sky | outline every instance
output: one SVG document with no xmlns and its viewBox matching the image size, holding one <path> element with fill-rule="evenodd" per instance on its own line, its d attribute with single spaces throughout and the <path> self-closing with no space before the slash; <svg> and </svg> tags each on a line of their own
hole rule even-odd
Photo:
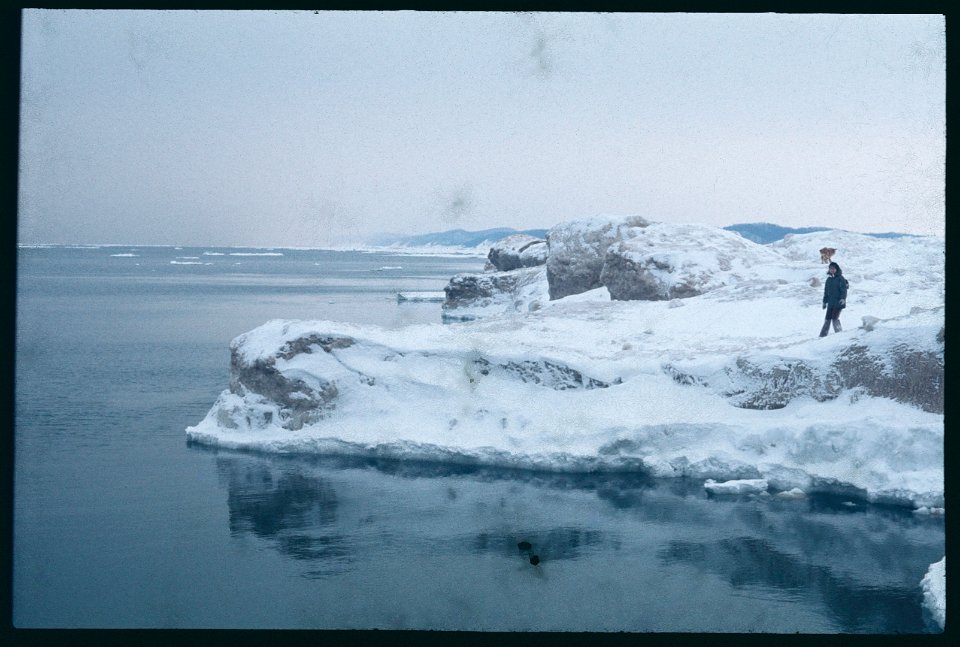
<svg viewBox="0 0 960 647">
<path fill-rule="evenodd" d="M 637 214 L 654 221 L 702 223 L 719 226 L 746 222 L 930 235 L 944 234 L 945 86 L 945 18 L 941 15 L 419 12 L 74 10 L 32 9 L 23 11 L 18 231 L 20 243 L 288 246 L 305 247 L 348 244 L 378 233 L 409 234 L 496 227 L 547 228 L 567 220 L 603 214 Z"/>
</svg>

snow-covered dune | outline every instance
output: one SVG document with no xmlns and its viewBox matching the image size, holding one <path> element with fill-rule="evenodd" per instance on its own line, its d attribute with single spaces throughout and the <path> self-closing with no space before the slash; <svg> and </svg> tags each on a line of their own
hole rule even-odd
<svg viewBox="0 0 960 647">
<path fill-rule="evenodd" d="M 640 266 L 652 257 L 667 284 L 673 267 L 698 284 L 689 297 L 651 300 L 613 300 L 606 285 L 550 301 L 547 271 L 522 267 L 523 281 L 502 281 L 515 292 L 470 310 L 481 319 L 450 325 L 434 324 L 392 330 L 327 321 L 271 321 L 232 342 L 232 380 L 204 420 L 186 430 L 189 440 L 220 446 L 282 452 L 330 452 L 490 464 L 552 470 L 643 470 L 656 475 L 765 482 L 771 491 L 835 491 L 871 500 L 934 508 L 943 507 L 943 404 L 944 240 L 937 238 L 880 239 L 840 231 L 793 235 L 765 247 L 710 228 L 647 223 L 632 218 L 603 240 L 603 255 L 590 251 L 591 277 L 607 270 L 593 266 L 612 249 Z M 832 246 L 850 284 L 843 332 L 819 339 L 824 272 L 818 249 Z M 564 268 L 576 265 L 570 236 L 564 237 Z M 645 227 L 657 238 L 642 242 Z"/>
</svg>

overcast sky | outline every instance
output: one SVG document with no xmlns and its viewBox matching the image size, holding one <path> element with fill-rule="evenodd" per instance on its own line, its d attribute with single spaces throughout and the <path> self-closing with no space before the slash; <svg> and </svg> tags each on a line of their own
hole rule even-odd
<svg viewBox="0 0 960 647">
<path fill-rule="evenodd" d="M 349 242 L 375 232 L 422 233 L 458 228 L 542 227 L 598 213 L 639 214 L 651 220 L 725 225 L 744 222 L 942 235 L 944 230 L 945 20 L 939 15 L 866 15 L 144 11 L 26 10 L 23 23 L 19 229 L 21 243 L 85 243 L 316 246 Z"/>
</svg>

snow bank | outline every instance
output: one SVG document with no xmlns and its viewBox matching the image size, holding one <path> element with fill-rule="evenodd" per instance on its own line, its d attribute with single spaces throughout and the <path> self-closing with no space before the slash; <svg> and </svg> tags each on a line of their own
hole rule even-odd
<svg viewBox="0 0 960 647">
<path fill-rule="evenodd" d="M 697 296 L 673 300 L 614 301 L 604 286 L 550 300 L 549 266 L 472 276 L 514 277 L 512 286 L 461 304 L 453 313 L 486 317 L 464 323 L 422 325 L 393 330 L 328 321 L 271 321 L 232 342 L 231 382 L 202 421 L 186 430 L 189 440 L 218 446 L 280 452 L 331 452 L 567 471 L 636 470 L 659 476 L 683 476 L 716 481 L 766 481 L 769 493 L 833 492 L 868 500 L 931 508 L 943 508 L 943 240 L 938 238 L 881 239 L 844 233 L 822 232 L 792 237 L 769 247 L 717 236 L 709 259 L 729 258 L 722 283 Z M 817 338 L 822 319 L 819 249 L 830 242 L 851 283 L 843 333 Z M 560 244 L 568 252 L 604 226 L 591 223 L 550 230 L 551 256 Z M 688 227 L 672 252 L 665 232 L 660 239 L 664 254 L 694 254 L 699 228 Z M 632 233 L 610 221 L 605 236 L 629 243 Z M 863 315 L 877 319 L 871 330 L 855 326 Z"/>
</svg>

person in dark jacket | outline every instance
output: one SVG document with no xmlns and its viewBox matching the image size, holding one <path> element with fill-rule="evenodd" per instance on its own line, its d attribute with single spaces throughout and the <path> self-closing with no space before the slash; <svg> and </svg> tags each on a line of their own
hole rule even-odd
<svg viewBox="0 0 960 647">
<path fill-rule="evenodd" d="M 837 263 L 831 262 L 828 267 L 828 277 L 825 282 L 823 300 L 823 307 L 826 311 L 825 321 L 820 333 L 820 337 L 827 336 L 831 322 L 835 332 L 840 332 L 842 328 L 839 320 L 839 316 L 846 303 L 848 282 L 842 275 L 842 271 Z"/>
</svg>

